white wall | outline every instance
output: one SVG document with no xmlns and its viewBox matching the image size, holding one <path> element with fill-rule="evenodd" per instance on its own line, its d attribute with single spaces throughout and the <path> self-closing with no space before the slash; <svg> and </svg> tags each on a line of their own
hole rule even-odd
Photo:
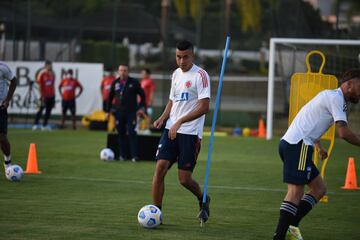
<svg viewBox="0 0 360 240">
<path fill-rule="evenodd" d="M 76 100 L 77 106 L 77 115 L 85 115 L 102 108 L 102 102 L 100 92 L 100 84 L 103 77 L 103 64 L 95 63 L 79 63 L 57 62 L 53 62 L 53 69 L 56 77 L 55 81 L 56 99 L 56 104 L 53 110 L 53 114 L 61 114 L 61 97 L 58 89 L 61 79 L 61 73 L 66 71 L 72 69 L 76 78 L 80 81 L 84 88 L 82 95 Z M 30 90 L 30 82 L 34 82 L 36 73 L 44 66 L 44 62 L 26 62 L 17 61 L 13 62 L 6 62 L 17 77 L 19 81 L 19 83 L 14 94 L 13 99 L 8 109 L 8 113 L 20 113 L 24 114 L 29 113 L 36 113 L 39 101 L 39 93 L 37 83 L 33 84 L 33 91 L 31 91 L 31 101 L 29 101 Z"/>
</svg>

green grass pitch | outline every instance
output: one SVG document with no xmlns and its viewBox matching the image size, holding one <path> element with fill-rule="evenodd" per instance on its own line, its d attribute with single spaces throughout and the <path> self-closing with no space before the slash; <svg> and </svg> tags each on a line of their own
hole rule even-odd
<svg viewBox="0 0 360 240">
<path fill-rule="evenodd" d="M 86 131 L 60 131 L 46 132 L 9 129 L 9 137 L 12 144 L 13 162 L 19 164 L 25 169 L 28 151 L 30 143 L 36 143 L 39 168 L 44 172 L 40 175 L 26 175 L 20 183 L 12 183 L 5 179 L 3 169 L 0 173 L 0 239 L 188 239 L 262 239 L 271 239 L 276 226 L 279 212 L 279 206 L 284 196 L 286 187 L 282 182 L 282 164 L 277 152 L 278 138 L 271 141 L 253 138 L 215 137 L 208 193 L 212 196 L 210 221 L 201 229 L 195 216 L 198 212 L 198 204 L 194 197 L 178 184 L 176 167 L 172 168 L 166 179 L 166 187 L 163 208 L 164 225 L 152 230 L 143 229 L 137 225 L 137 212 L 143 205 L 151 203 L 151 179 L 155 167 L 154 162 L 119 162 L 107 163 L 99 160 L 99 153 L 106 143 L 106 133 Z M 348 156 L 354 156 L 358 174 L 360 171 L 360 149 L 337 139 L 333 154 L 329 162 L 326 180 L 328 187 L 329 203 L 321 203 L 300 223 L 304 239 L 360 239 L 360 191 L 347 191 L 340 188 L 344 183 Z M 205 138 L 202 143 L 202 149 L 194 175 L 201 185 L 204 180 L 209 138 Z"/>
</svg>

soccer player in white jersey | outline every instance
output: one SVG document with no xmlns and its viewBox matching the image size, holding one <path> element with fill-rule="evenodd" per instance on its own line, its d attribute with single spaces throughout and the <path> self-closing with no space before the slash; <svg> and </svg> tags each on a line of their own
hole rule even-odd
<svg viewBox="0 0 360 240">
<path fill-rule="evenodd" d="M 152 192 L 153 204 L 161 209 L 165 189 L 164 180 L 167 172 L 176 161 L 178 164 L 178 177 L 180 184 L 194 194 L 198 200 L 200 207 L 202 202 L 202 193 L 199 184 L 192 178 L 192 174 L 195 167 L 198 154 L 200 150 L 200 144 L 202 136 L 205 114 L 209 111 L 210 95 L 210 80 L 207 72 L 193 63 L 194 57 L 193 44 L 185 40 L 179 42 L 176 47 L 176 60 L 178 67 L 173 73 L 169 100 L 163 113 L 154 123 L 154 128 L 161 128 L 166 121 L 166 125 L 160 140 L 156 157 L 157 162 L 152 184 Z M 209 216 L 209 209 L 210 197 L 207 196 L 206 210 Z"/>
<path fill-rule="evenodd" d="M 11 152 L 10 145 L 9 141 L 7 137 L 7 120 L 8 116 L 7 111 L 9 104 L 17 85 L 17 79 L 13 74 L 10 69 L 4 62 L 0 62 L 0 141 L 1 149 L 4 155 L 4 165 L 5 169 L 11 165 Z M 10 85 L 7 83 L 10 82 Z"/>
<path fill-rule="evenodd" d="M 360 147 L 360 137 L 355 134 L 348 128 L 346 111 L 348 102 L 356 104 L 360 99 L 360 69 L 353 69 L 345 72 L 341 80 L 341 85 L 338 89 L 322 91 L 304 106 L 298 113 L 285 134 L 282 138 L 279 145 L 279 153 L 284 165 L 283 170 L 283 180 L 288 186 L 288 190 L 284 200 L 281 205 L 278 225 L 273 240 L 294 239 L 303 239 L 298 226 L 302 218 L 309 213 L 315 205 L 326 193 L 326 187 L 324 182 L 312 160 L 314 145 L 318 150 L 322 160 L 327 157 L 327 153 L 320 143 L 320 138 L 332 124 L 336 125 L 338 136 L 351 144 L 355 145 Z M 304 195 L 304 185 L 308 185 L 309 191 Z"/>
</svg>

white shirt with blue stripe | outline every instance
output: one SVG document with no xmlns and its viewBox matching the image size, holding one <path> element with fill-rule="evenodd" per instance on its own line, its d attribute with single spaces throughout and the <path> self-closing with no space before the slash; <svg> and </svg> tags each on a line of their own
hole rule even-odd
<svg viewBox="0 0 360 240">
<path fill-rule="evenodd" d="M 311 100 L 303 106 L 294 119 L 282 139 L 291 144 L 296 144 L 300 141 L 303 140 L 306 145 L 312 145 L 321 138 L 321 137 L 335 122 L 340 121 L 347 122 L 347 114 L 346 116 L 347 107 L 342 90 L 340 88 L 332 90 L 324 90 L 319 93 Z"/>
<path fill-rule="evenodd" d="M 175 122 L 182 117 L 187 115 L 196 109 L 198 105 L 198 100 L 206 98 L 210 98 L 210 80 L 209 76 L 207 72 L 201 68 L 193 64 L 192 68 L 186 72 L 183 72 L 180 68 L 176 69 L 172 75 L 172 80 L 170 94 L 169 98 L 172 102 L 172 107 L 169 118 L 166 124 L 166 129 L 170 129 Z M 177 133 L 192 135 L 196 135 L 200 138 L 202 138 L 205 115 L 198 118 L 188 122 L 183 123 L 178 130 Z"/>
</svg>

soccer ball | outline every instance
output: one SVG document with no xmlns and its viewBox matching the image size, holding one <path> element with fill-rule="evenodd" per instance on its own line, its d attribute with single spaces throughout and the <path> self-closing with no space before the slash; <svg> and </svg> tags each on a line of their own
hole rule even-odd
<svg viewBox="0 0 360 240">
<path fill-rule="evenodd" d="M 138 221 L 141 226 L 145 228 L 154 228 L 161 224 L 162 220 L 162 215 L 161 210 L 157 207 L 153 205 L 147 205 L 143 207 L 142 207 L 138 213 Z"/>
<path fill-rule="evenodd" d="M 22 178 L 24 174 L 23 169 L 18 165 L 12 165 L 7 168 L 6 169 L 5 173 L 6 177 L 9 181 L 20 181 Z"/>
<path fill-rule="evenodd" d="M 110 161 L 114 160 L 114 152 L 109 148 L 103 148 L 105 149 L 101 150 L 100 155 L 100 159 L 104 161 Z"/>
</svg>

